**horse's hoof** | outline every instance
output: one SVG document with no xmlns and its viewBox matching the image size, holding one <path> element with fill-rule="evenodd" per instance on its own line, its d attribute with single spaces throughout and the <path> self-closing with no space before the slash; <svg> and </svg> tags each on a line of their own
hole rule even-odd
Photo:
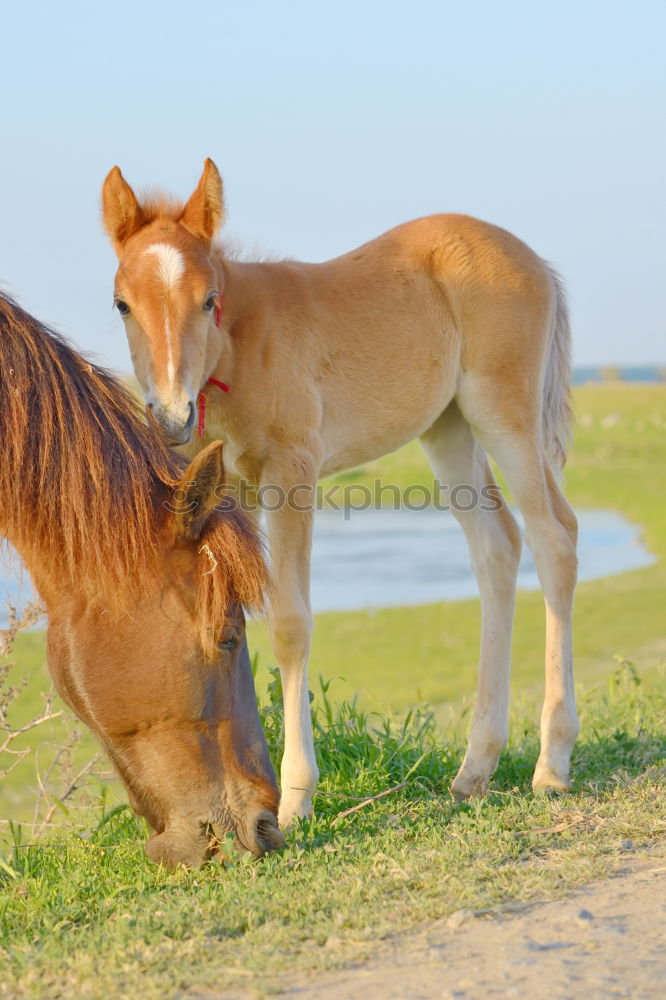
<svg viewBox="0 0 666 1000">
<path fill-rule="evenodd" d="M 547 766 L 537 767 L 533 778 L 532 785 L 534 793 L 545 793 L 549 792 L 562 793 L 568 792 L 571 786 L 571 782 L 568 775 L 563 776 L 559 775 L 550 767 Z"/>
<path fill-rule="evenodd" d="M 301 819 L 307 819 L 312 817 L 314 813 L 311 797 L 308 794 L 307 798 L 289 802 L 290 801 L 281 802 L 278 814 L 278 824 L 281 829 L 287 830 L 298 824 Z"/>
<path fill-rule="evenodd" d="M 484 797 L 487 793 L 489 785 L 489 778 L 483 775 L 469 776 L 460 773 L 454 780 L 451 787 L 451 791 L 453 796 L 457 801 L 461 802 L 471 798 L 479 798 Z"/>
</svg>

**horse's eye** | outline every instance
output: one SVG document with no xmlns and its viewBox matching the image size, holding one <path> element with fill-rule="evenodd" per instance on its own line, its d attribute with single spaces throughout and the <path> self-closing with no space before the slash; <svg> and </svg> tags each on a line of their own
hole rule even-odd
<svg viewBox="0 0 666 1000">
<path fill-rule="evenodd" d="M 238 639 L 235 637 L 231 637 L 231 638 L 218 641 L 218 648 L 223 651 L 229 651 L 234 649 L 238 644 Z"/>
<path fill-rule="evenodd" d="M 122 316 L 125 316 L 129 314 L 131 310 L 127 303 L 124 300 L 116 298 L 115 300 L 115 305 Z"/>
<path fill-rule="evenodd" d="M 208 313 L 212 312 L 216 305 L 216 295 L 212 295 L 204 302 L 203 310 Z"/>
</svg>

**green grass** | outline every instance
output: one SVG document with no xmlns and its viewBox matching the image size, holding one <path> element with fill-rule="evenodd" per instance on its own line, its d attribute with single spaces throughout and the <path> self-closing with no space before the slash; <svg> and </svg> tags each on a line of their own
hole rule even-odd
<svg viewBox="0 0 666 1000">
<path fill-rule="evenodd" d="M 316 970 L 370 955 L 377 939 L 462 908 L 484 911 L 511 900 L 550 896 L 612 869 L 629 837 L 637 848 L 666 833 L 666 740 L 662 731 L 666 702 L 666 678 L 660 677 L 647 693 L 631 666 L 622 666 L 607 689 L 581 698 L 582 734 L 573 759 L 574 791 L 562 799 L 532 795 L 529 783 L 537 752 L 536 732 L 530 722 L 515 713 L 510 746 L 502 757 L 492 793 L 483 800 L 458 805 L 447 792 L 464 749 L 460 734 L 443 743 L 431 715 L 419 709 L 394 724 L 320 695 L 315 720 L 322 780 L 316 803 L 316 816 L 290 835 L 284 853 L 256 862 L 244 855 L 223 866 L 214 862 L 197 872 L 170 872 L 150 866 L 143 854 L 144 827 L 127 810 L 100 812 L 85 829 L 58 831 L 53 846 L 24 845 L 18 832 L 0 867 L 0 960 L 3 966 L 2 996 L 104 998 L 111 996 L 178 997 L 191 986 L 221 988 L 251 980 L 261 988 L 295 968 Z M 282 732 L 278 690 L 262 711 L 272 753 L 277 754 Z M 406 787 L 336 823 L 337 815 L 356 801 L 406 781 Z"/>
<path fill-rule="evenodd" d="M 266 984 L 268 974 L 338 965 L 371 952 L 375 938 L 461 908 L 485 909 L 509 900 L 535 898 L 559 892 L 611 869 L 628 838 L 637 846 L 663 839 L 666 832 L 666 702 L 664 602 L 666 587 L 666 388 L 607 386 L 578 389 L 574 395 L 579 422 L 567 479 L 567 494 L 577 507 L 615 508 L 643 528 L 646 543 L 659 561 L 651 568 L 579 586 L 576 608 L 575 651 L 582 729 L 573 760 L 574 791 L 563 799 L 532 796 L 529 783 L 537 752 L 536 716 L 543 679 L 544 621 L 540 594 L 519 595 L 514 650 L 514 707 L 510 746 L 502 757 L 491 794 L 483 801 L 458 806 L 447 791 L 462 755 L 475 679 L 479 608 L 477 601 L 316 616 L 312 674 L 335 679 L 327 693 L 316 691 L 316 727 L 322 782 L 316 801 L 316 817 L 290 835 L 285 852 L 257 863 L 241 858 L 225 868 L 213 863 L 199 872 L 168 872 L 149 866 L 142 853 L 146 830 L 125 808 L 115 812 L 107 797 L 93 813 L 51 833 L 55 846 L 25 847 L 28 832 L 15 830 L 16 846 L 5 836 L 0 869 L 0 996 L 42 997 L 175 996 L 192 986 L 221 988 L 232 983 Z M 17 640 L 15 677 L 28 671 L 32 680 L 18 703 L 17 720 L 30 717 L 48 680 L 43 665 L 43 635 L 34 632 Z M 400 486 L 431 481 L 418 446 L 413 445 L 344 479 L 370 483 L 378 474 Z M 262 664 L 259 677 L 265 723 L 274 759 L 279 757 L 281 718 L 265 634 L 253 624 L 250 637 Z M 34 762 L 27 760 L 0 792 L 2 813 L 20 818 L 30 802 Z M 404 780 L 408 786 L 333 826 L 338 811 Z M 433 713 L 412 706 L 426 702 L 436 707 Z M 48 737 L 61 738 L 57 722 Z"/>
</svg>

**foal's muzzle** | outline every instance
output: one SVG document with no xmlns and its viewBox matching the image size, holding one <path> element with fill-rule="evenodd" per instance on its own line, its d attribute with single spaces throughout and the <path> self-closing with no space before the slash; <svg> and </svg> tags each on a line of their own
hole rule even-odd
<svg viewBox="0 0 666 1000">
<path fill-rule="evenodd" d="M 188 443 L 191 439 L 193 433 L 196 416 L 196 409 L 192 401 L 188 401 L 183 412 L 176 412 L 170 407 L 161 404 L 147 403 L 147 409 L 151 412 L 170 445 L 174 446 Z"/>
</svg>

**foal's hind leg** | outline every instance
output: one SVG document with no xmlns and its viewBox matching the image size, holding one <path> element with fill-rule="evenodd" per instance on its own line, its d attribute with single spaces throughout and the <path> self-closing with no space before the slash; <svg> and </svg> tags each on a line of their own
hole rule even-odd
<svg viewBox="0 0 666 1000">
<path fill-rule="evenodd" d="M 517 573 L 521 547 L 520 532 L 513 516 L 502 500 L 483 451 L 454 401 L 421 440 L 441 487 L 448 487 L 448 502 L 465 532 L 481 594 L 482 625 L 477 695 L 467 752 L 452 789 L 457 798 L 484 793 L 507 739 L 511 644 Z"/>
<path fill-rule="evenodd" d="M 576 547 L 577 523 L 574 513 L 562 494 L 544 451 L 539 416 L 530 421 L 526 405 L 523 430 L 502 428 L 501 421 L 496 418 L 491 428 L 483 430 L 483 439 L 505 476 L 509 487 L 525 519 L 527 542 L 533 554 L 546 604 L 546 653 L 545 696 L 541 720 L 541 749 L 533 780 L 534 789 L 548 788 L 563 791 L 568 789 L 570 756 L 579 730 L 573 687 L 572 644 L 572 612 L 577 569 Z"/>
</svg>

